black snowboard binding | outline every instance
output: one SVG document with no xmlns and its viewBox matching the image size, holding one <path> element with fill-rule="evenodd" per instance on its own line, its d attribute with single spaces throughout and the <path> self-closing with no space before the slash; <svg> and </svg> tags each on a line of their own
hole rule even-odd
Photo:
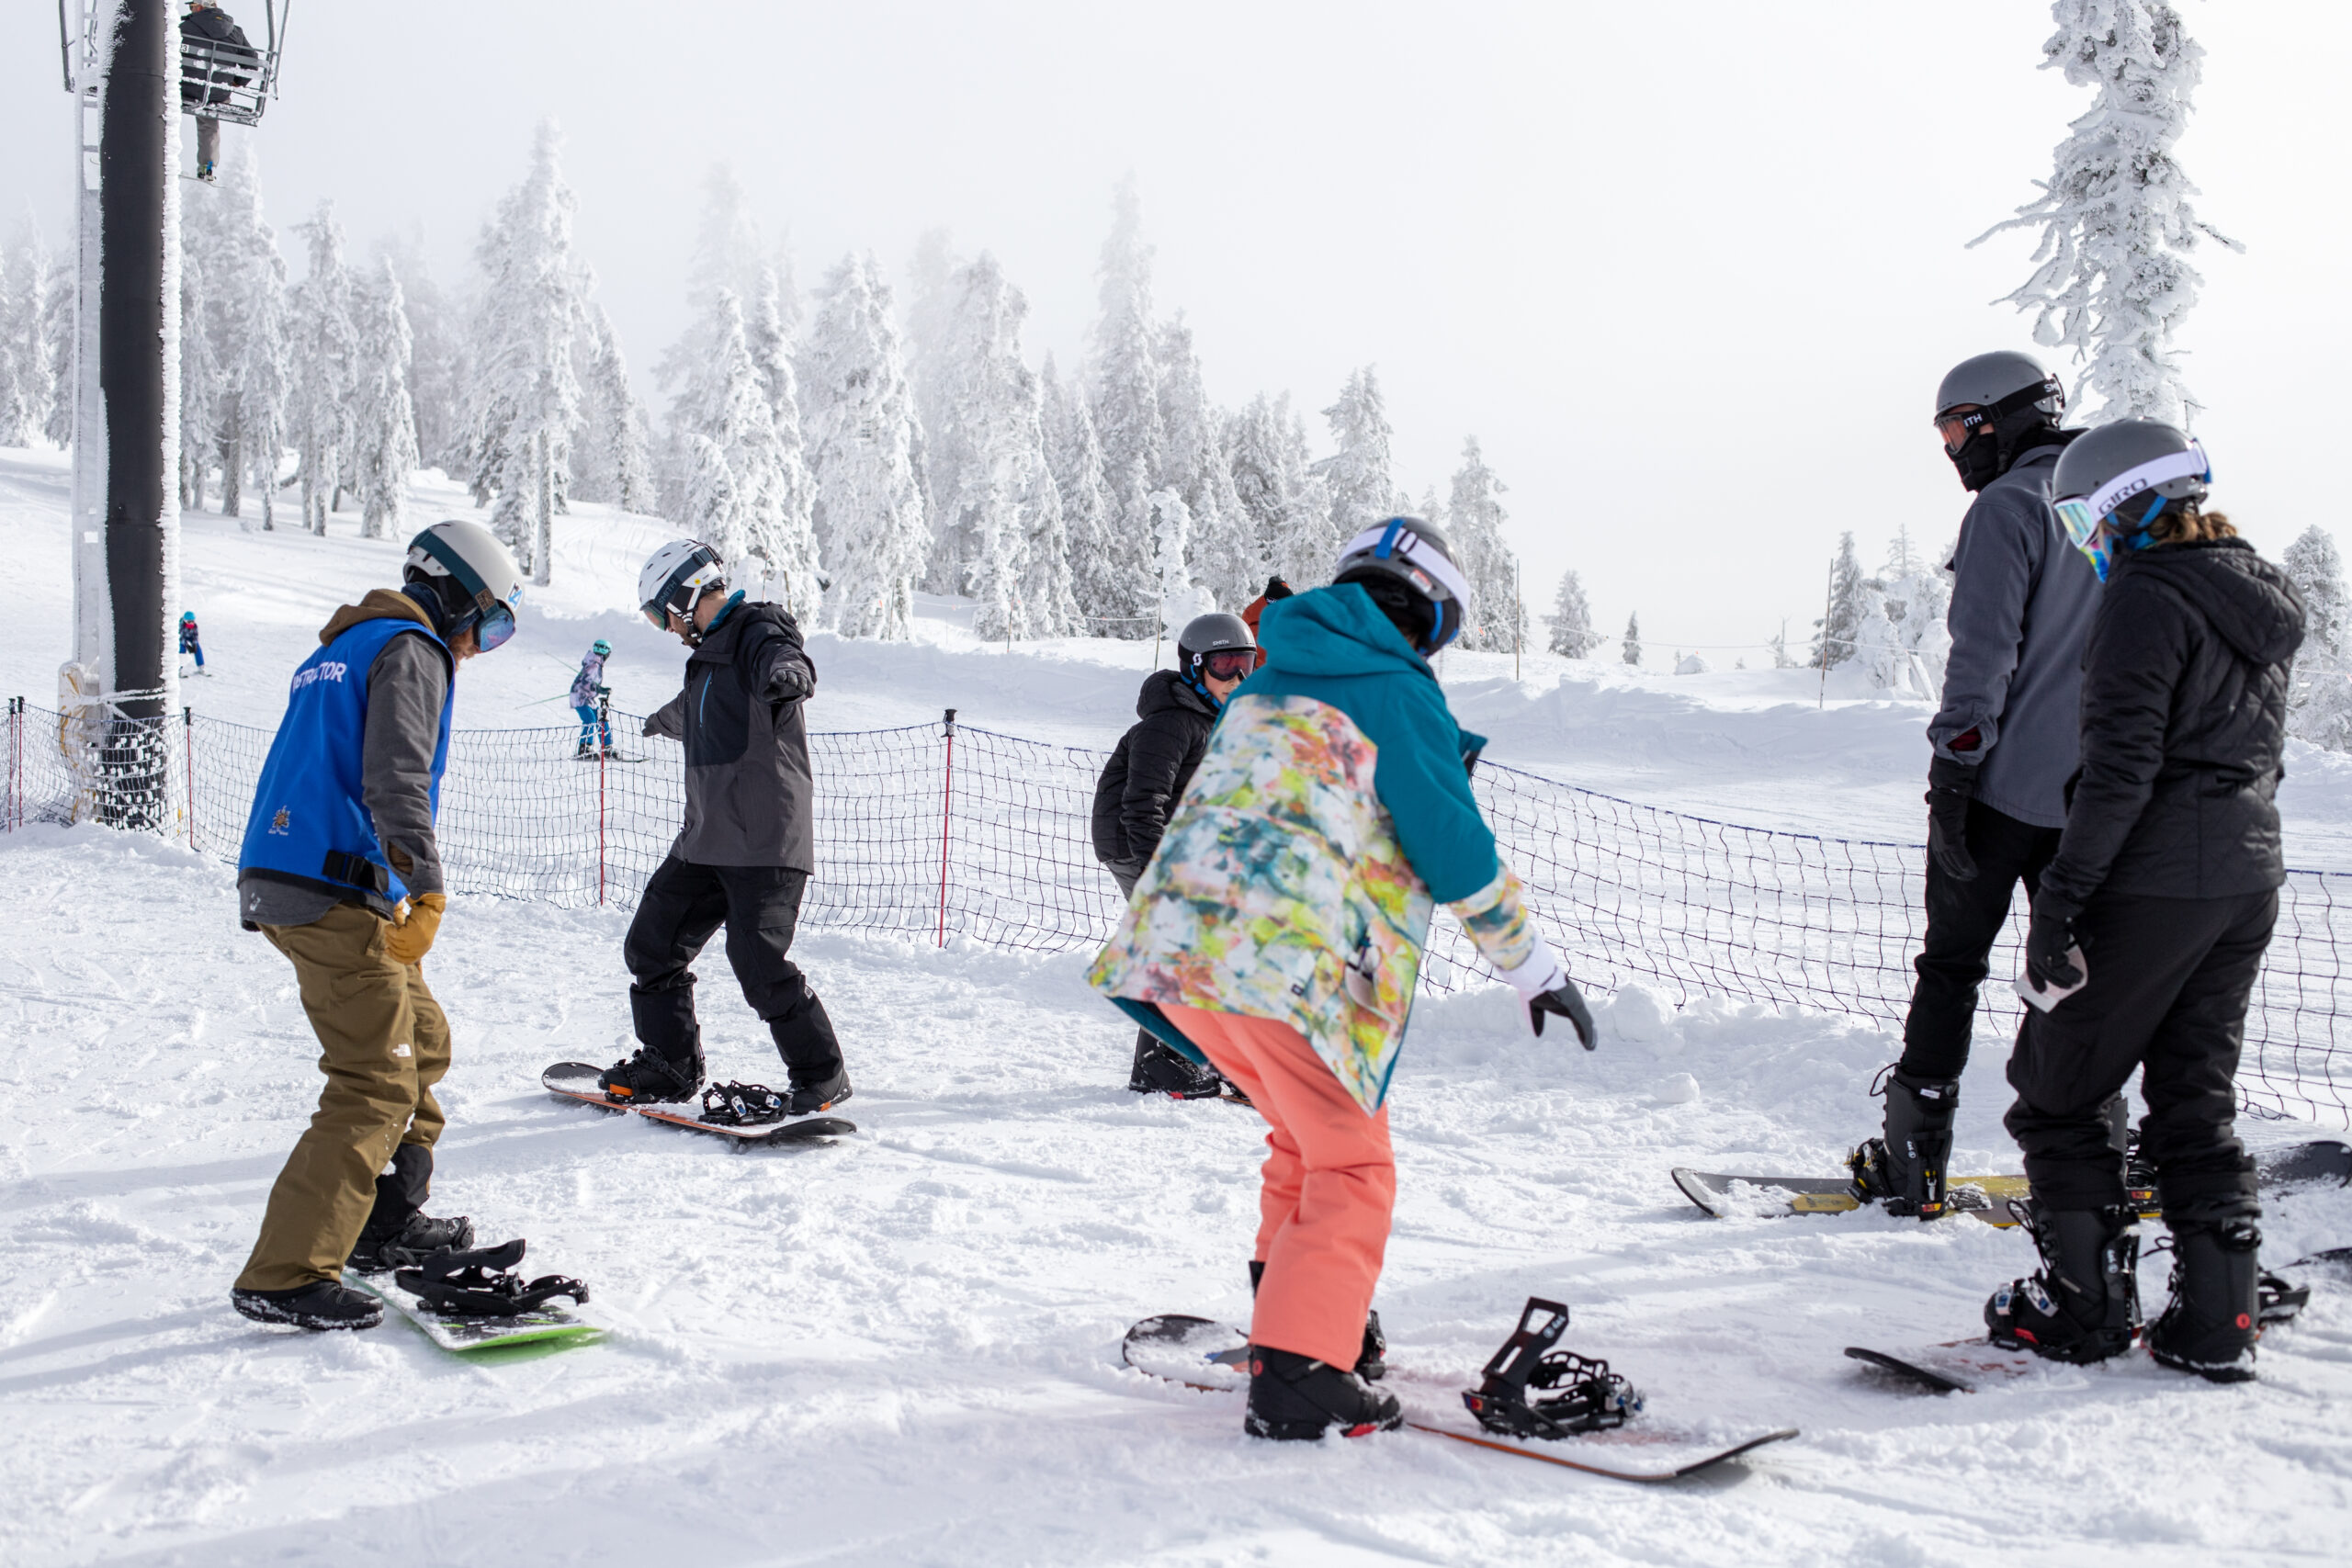
<svg viewBox="0 0 2352 1568">
<path fill-rule="evenodd" d="M 598 1086 L 610 1101 L 627 1104 L 684 1101 L 693 1097 L 703 1082 L 703 1064 L 698 1051 L 691 1062 L 678 1063 L 650 1047 L 640 1046 L 632 1055 L 599 1075 Z"/>
<path fill-rule="evenodd" d="M 1890 1066 L 1871 1090 L 1885 1096 L 1884 1137 L 1867 1140 L 1848 1157 L 1858 1199 L 1879 1201 L 1888 1213 L 1934 1220 L 1947 1212 L 1946 1190 L 1959 1088 L 1959 1081 L 1915 1078 Z"/>
<path fill-rule="evenodd" d="M 2098 1211 L 2053 1211 L 2012 1201 L 2009 1212 L 2034 1239 L 2043 1268 L 1996 1290 L 1986 1303 L 1984 1314 L 1991 1342 L 2006 1349 L 2028 1349 L 2046 1359 L 2078 1364 L 2102 1360 L 2128 1352 L 2143 1328 L 2136 1277 L 2139 1246 L 2135 1212 L 2128 1206 Z"/>
<path fill-rule="evenodd" d="M 703 1090 L 700 1119 L 708 1124 L 729 1126 L 762 1125 L 785 1120 L 788 1108 L 786 1096 L 763 1085 L 731 1082 L 708 1087 Z"/>
<path fill-rule="evenodd" d="M 1604 1361 L 1554 1348 L 1570 1320 L 1566 1305 L 1531 1296 L 1513 1333 L 1486 1366 L 1480 1389 L 1462 1393 L 1464 1404 L 1486 1430 L 1502 1436 L 1559 1438 L 1620 1427 L 1643 1408 L 1643 1396 Z M 1526 1393 L 1530 1388 L 1562 1391 L 1532 1401 Z"/>
<path fill-rule="evenodd" d="M 417 1296 L 423 1309 L 444 1316 L 497 1318 L 515 1317 L 534 1311 L 555 1296 L 569 1296 L 577 1305 L 590 1299 L 585 1285 L 569 1277 L 548 1275 L 526 1281 L 512 1270 L 525 1254 L 526 1243 L 519 1238 L 492 1247 L 438 1254 L 424 1260 L 417 1269 L 403 1269 L 394 1275 L 397 1286 Z"/>
<path fill-rule="evenodd" d="M 435 1219 L 418 1211 L 406 1214 L 398 1228 L 386 1230 L 364 1229 L 346 1262 L 345 1269 L 364 1274 L 378 1274 L 419 1266 L 432 1255 L 471 1248 L 474 1238 L 473 1227 L 467 1216 Z"/>
<path fill-rule="evenodd" d="M 1144 1036 L 1138 1039 L 1128 1088 L 1131 1092 L 1164 1094 L 1178 1100 L 1217 1098 L 1223 1081 L 1215 1069 L 1198 1065 L 1159 1041 Z"/>
</svg>

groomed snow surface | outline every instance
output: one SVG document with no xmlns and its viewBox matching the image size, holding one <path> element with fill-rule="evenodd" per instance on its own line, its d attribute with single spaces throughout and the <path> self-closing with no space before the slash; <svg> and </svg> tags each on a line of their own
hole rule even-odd
<svg viewBox="0 0 2352 1568">
<path fill-rule="evenodd" d="M 271 1181 L 317 1096 L 316 1050 L 283 959 L 234 924 L 232 872 L 173 846 L 96 829 L 0 834 L 1 1129 L 0 1404 L 12 1430 L 0 1562 L 66 1562 L 1855 1563 L 2339 1562 L 2352 1513 L 2352 1276 L 2319 1273 L 2303 1319 L 2265 1337 L 2257 1384 L 2219 1388 L 2132 1358 L 1937 1399 L 1871 1382 L 1842 1347 L 1916 1348 L 1976 1332 L 1984 1295 L 2032 1263 L 2022 1233 L 1880 1216 L 1710 1220 L 1668 1183 L 1673 1165 L 1827 1173 L 1878 1114 L 1864 1088 L 1897 1042 L 1838 1020 L 1623 993 L 1604 1008 L 1600 1050 L 1525 1038 L 1500 990 L 1422 1004 L 1393 1100 L 1401 1198 L 1379 1305 L 1398 1368 L 1422 1390 L 1470 1385 L 1531 1293 L 1571 1303 L 1570 1347 L 1607 1358 L 1648 1394 L 1652 1418 L 1735 1437 L 1785 1425 L 1804 1434 L 1691 1482 L 1645 1489 L 1407 1434 L 1285 1447 L 1245 1439 L 1235 1396 L 1184 1392 L 1121 1368 L 1118 1336 L 1136 1317 L 1175 1310 L 1245 1321 L 1261 1124 L 1242 1107 L 1138 1099 L 1122 1089 L 1132 1034 L 1082 984 L 1084 955 L 1034 956 L 812 931 L 797 946 L 846 1043 L 861 1134 L 830 1146 L 752 1150 L 552 1100 L 536 1079 L 556 1059 L 613 1060 L 628 1036 L 621 914 L 461 898 L 426 969 L 458 1033 L 434 1211 L 471 1214 L 485 1239 L 528 1236 L 527 1268 L 585 1278 L 603 1344 L 489 1368 L 448 1357 L 399 1319 L 362 1335 L 311 1336 L 248 1325 L 226 1303 Z M 1919 710 L 1853 699 L 1811 711 L 1767 671 L 1670 678 L 1550 662 L 1516 686 L 1489 665 L 1449 670 L 1454 699 L 1503 758 L 1663 803 L 1747 788 L 1744 820 L 1814 828 L 1880 813 L 1900 832 Z M 954 704 L 1009 731 L 1108 743 L 1148 654 L 1090 644 L 991 653 L 937 619 L 914 649 L 824 644 L 819 727 L 857 728 Z M 188 700 L 261 724 L 325 609 L 388 575 L 392 545 L 259 535 L 191 516 L 187 579 L 219 675 Z M 593 514 L 570 522 L 567 549 L 616 562 L 546 596 L 513 651 L 616 640 L 617 673 L 653 694 L 677 657 L 628 628 L 628 532 L 659 525 Z M 775 1082 L 781 1067 L 715 950 L 698 967 L 714 1072 Z M 49 458 L 0 457 L 0 545 L 23 560 L 62 560 Z M 2010 1169 L 2000 1035 L 1987 1027 L 1967 1081 L 1957 1165 Z M 2265 1219 L 2267 1261 L 2352 1243 L 2352 1190 L 2290 1194 Z M 469 668 L 460 723 L 506 723 L 568 677 L 497 653 Z M 40 704 L 65 639 L 63 584 L 36 589 L 0 671 Z M 2335 793 L 2324 766 L 2290 831 L 2324 843 Z M 2249 1122 L 2263 1145 L 2328 1130 Z M 2161 1258 L 2141 1273 L 2152 1308 L 2165 1298 Z"/>
</svg>

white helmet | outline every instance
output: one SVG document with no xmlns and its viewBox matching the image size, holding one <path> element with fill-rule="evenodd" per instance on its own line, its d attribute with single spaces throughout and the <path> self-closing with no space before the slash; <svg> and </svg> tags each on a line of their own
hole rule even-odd
<svg viewBox="0 0 2352 1568">
<path fill-rule="evenodd" d="M 450 520 L 432 525 L 413 537 L 404 563 L 404 581 L 433 583 L 450 619 L 446 635 L 454 637 L 470 627 L 476 630 L 479 648 L 485 652 L 507 640 L 516 629 L 514 610 L 525 587 L 520 570 L 509 548 L 488 529 L 470 521 Z"/>
<path fill-rule="evenodd" d="M 667 629 L 666 614 L 673 612 L 691 626 L 694 607 L 703 592 L 726 585 L 724 564 L 709 546 L 692 539 L 675 539 L 661 545 L 641 569 L 638 585 L 643 615 L 658 628 Z"/>
</svg>

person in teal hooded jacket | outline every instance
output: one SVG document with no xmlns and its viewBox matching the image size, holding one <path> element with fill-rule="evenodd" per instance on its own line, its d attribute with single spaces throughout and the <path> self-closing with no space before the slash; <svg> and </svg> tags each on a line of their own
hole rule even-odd
<svg viewBox="0 0 2352 1568">
<path fill-rule="evenodd" d="M 1469 589 L 1440 530 L 1401 516 L 1363 532 L 1342 550 L 1334 584 L 1267 605 L 1260 628 L 1268 663 L 1236 690 L 1120 925 L 1090 972 L 1090 981 L 1147 1029 L 1235 1083 L 1270 1122 L 1256 1248 L 1248 1431 L 1265 1438 L 1312 1438 L 1335 1427 L 1351 1435 L 1396 1427 L 1401 1417 L 1396 1398 L 1374 1388 L 1382 1346 L 1370 1307 L 1388 1234 L 1396 1181 L 1385 1104 L 1408 1024 L 1434 904 L 1445 902 L 1488 962 L 1518 991 L 1533 1033 L 1547 1014 L 1567 1018 L 1589 1050 L 1594 1042 L 1590 1011 L 1532 919 L 1471 792 L 1469 773 L 1485 741 L 1455 723 L 1428 659 L 1460 632 Z"/>
</svg>

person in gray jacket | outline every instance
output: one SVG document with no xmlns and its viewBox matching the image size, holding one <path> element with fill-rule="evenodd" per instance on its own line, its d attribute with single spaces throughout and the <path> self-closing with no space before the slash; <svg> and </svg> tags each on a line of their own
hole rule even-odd
<svg viewBox="0 0 2352 1568">
<path fill-rule="evenodd" d="M 1966 359 L 1942 380 L 1934 423 L 1964 487 L 1977 495 L 1963 519 L 1951 565 L 1954 579 L 1948 625 L 1951 639 L 1939 712 L 1931 719 L 1925 931 L 1900 1061 L 1885 1075 L 1883 1135 L 1860 1146 L 1849 1161 L 1861 1196 L 1925 1220 L 1942 1214 L 1960 1077 L 1968 1059 L 1978 992 L 2020 879 L 2031 896 L 2056 851 L 2066 820 L 2065 784 L 2077 768 L 2082 655 L 2101 588 L 2096 572 L 2065 535 L 2052 504 L 2052 479 L 2061 451 L 2081 432 L 2058 427 L 2065 399 L 2059 380 L 2024 354 L 2000 351 Z"/>
<path fill-rule="evenodd" d="M 689 649 L 684 690 L 645 721 L 645 733 L 677 739 L 684 746 L 685 799 L 683 829 L 646 887 L 624 945 L 638 1050 L 601 1076 L 600 1086 L 612 1099 L 638 1102 L 687 1100 L 702 1087 L 705 1066 L 689 965 L 723 923 L 729 959 L 747 1001 L 767 1025 L 790 1076 L 785 1113 L 801 1116 L 831 1108 L 853 1092 L 827 1010 L 787 954 L 813 864 L 812 783 L 801 704 L 815 691 L 816 674 L 793 616 L 782 607 L 728 592 L 723 563 L 706 544 L 677 539 L 657 550 L 639 576 L 647 619 L 678 636 Z"/>
</svg>

